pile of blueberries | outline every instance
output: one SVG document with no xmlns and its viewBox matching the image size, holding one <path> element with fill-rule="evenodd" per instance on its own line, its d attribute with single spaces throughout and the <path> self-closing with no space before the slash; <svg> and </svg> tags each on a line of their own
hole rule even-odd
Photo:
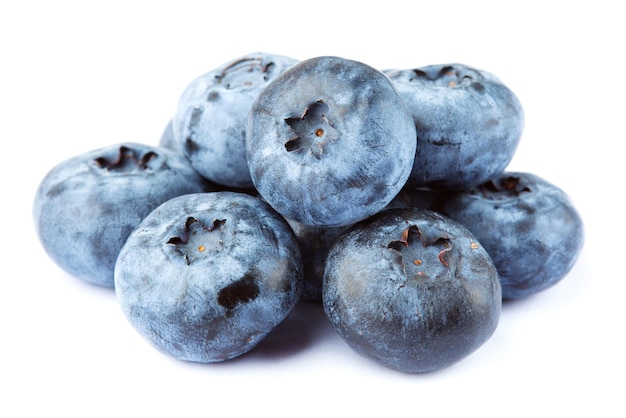
<svg viewBox="0 0 626 418">
<path fill-rule="evenodd" d="M 576 262 L 584 241 L 583 221 L 569 197 L 558 187 L 531 173 L 506 171 L 522 136 L 525 115 L 517 96 L 494 75 L 459 63 L 400 70 L 379 70 L 361 62 L 333 56 L 321 56 L 301 61 L 279 55 L 257 52 L 234 59 L 192 81 L 184 91 L 158 144 L 120 142 L 69 159 L 52 168 L 39 185 L 33 204 L 34 226 L 49 257 L 68 273 L 93 284 L 114 288 L 121 307 L 133 327 L 160 351 L 182 360 L 207 363 L 228 360 L 250 351 L 283 321 L 298 303 L 320 303 L 333 328 L 354 351 L 385 366 L 407 373 L 431 372 L 453 364 L 473 353 L 493 335 L 499 321 L 503 300 L 524 298 L 549 288 L 566 276 Z"/>
</svg>

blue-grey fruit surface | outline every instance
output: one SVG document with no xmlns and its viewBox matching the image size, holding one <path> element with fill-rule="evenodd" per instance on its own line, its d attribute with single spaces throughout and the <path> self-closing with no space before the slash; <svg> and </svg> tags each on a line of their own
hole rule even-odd
<svg viewBox="0 0 626 418">
<path fill-rule="evenodd" d="M 323 285 L 323 303 L 325 312 L 334 328 L 350 347 L 358 353 L 387 367 L 407 373 L 432 372 L 449 366 L 470 355 L 487 341 L 495 331 L 500 317 L 502 303 L 501 290 L 496 269 L 488 253 L 471 233 L 458 222 L 432 211 L 415 208 L 383 210 L 372 217 L 354 225 L 338 238 L 327 256 Z"/>
<path fill-rule="evenodd" d="M 349 226 L 339 227 L 329 227 L 305 225 L 291 220 L 287 220 L 296 235 L 302 256 L 303 262 L 303 289 L 301 300 L 307 302 L 318 303 L 322 303 L 322 284 L 327 254 L 334 243 L 338 238 Z"/>
<path fill-rule="evenodd" d="M 221 185 L 236 188 L 249 188 L 253 186 L 246 159 L 245 140 L 247 117 L 253 102 L 261 91 L 274 79 L 286 69 L 298 62 L 295 58 L 265 52 L 254 52 L 231 60 L 194 79 L 184 90 L 177 104 L 173 118 L 172 127 L 176 147 L 182 150 L 196 170 L 208 179 Z"/>
<path fill-rule="evenodd" d="M 237 357 L 249 351 L 287 317 L 299 299 L 302 289 L 302 262 L 295 236 L 286 221 L 261 199 L 242 193 L 225 191 L 185 195 L 169 200 L 151 212 L 131 234 L 119 255 L 115 270 L 115 289 L 122 310 L 133 327 L 148 341 L 165 354 L 178 359 L 204 363 L 219 362 Z"/>
<path fill-rule="evenodd" d="M 573 267 L 582 249 L 584 242 L 584 225 L 580 214 L 571 198 L 560 188 L 535 174 L 523 172 L 506 172 L 472 189 L 444 194 L 433 204 L 432 208 L 460 222 L 474 233 L 490 254 L 498 270 L 502 286 L 503 299 L 515 299 L 526 297 L 549 288 L 562 280 Z"/>
<path fill-rule="evenodd" d="M 412 169 L 416 145 L 415 127 L 409 111 L 391 82 L 383 73 L 363 63 L 339 57 L 323 56 L 302 61 L 288 69 L 271 82 L 256 99 L 249 114 L 246 139 L 247 157 L 253 183 L 261 196 L 284 217 L 311 226 L 345 226 L 372 215 L 385 207 L 405 184 Z"/>
<path fill-rule="evenodd" d="M 452 64 L 432 65 L 411 69 L 384 71 L 396 87 L 412 114 L 416 127 L 418 144 L 413 168 L 407 185 L 411 187 L 424 187 L 436 189 L 466 189 L 477 185 L 504 171 L 512 159 L 522 136 L 524 125 L 524 111 L 516 94 L 493 74 L 462 64 Z"/>
<path fill-rule="evenodd" d="M 195 171 L 183 156 L 166 148 L 131 142 L 110 145 L 75 156 L 59 163 L 48 172 L 38 187 L 33 204 L 33 217 L 36 231 L 42 245 L 53 261 L 70 274 L 91 283 L 112 287 L 115 261 L 127 237 L 146 215 L 159 205 L 169 199 L 184 194 L 213 190 L 214 186 Z"/>
</svg>

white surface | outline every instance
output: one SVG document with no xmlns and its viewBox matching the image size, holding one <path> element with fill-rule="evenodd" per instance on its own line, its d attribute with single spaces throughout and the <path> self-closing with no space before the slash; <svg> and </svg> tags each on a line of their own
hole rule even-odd
<svg viewBox="0 0 626 418">
<path fill-rule="evenodd" d="M 392 416 L 624 416 L 623 391 L 624 368 L 624 259 L 623 152 L 626 91 L 623 72 L 626 2 L 541 2 L 501 2 L 496 6 L 481 2 L 379 2 L 374 4 L 328 1 L 306 3 L 222 1 L 142 2 L 5 2 L 0 7 L 0 102 L 2 142 L 2 263 L 0 371 L 0 416 L 241 416 L 245 415 Z M 473 355 L 454 366 L 430 375 L 405 375 L 382 368 L 355 355 L 336 335 L 318 309 L 301 309 L 256 350 L 232 362 L 201 366 L 176 361 L 154 350 L 130 326 L 118 308 L 113 290 L 90 286 L 60 271 L 47 257 L 34 234 L 30 212 L 35 189 L 47 171 L 62 160 L 98 147 L 127 140 L 157 143 L 183 88 L 196 76 L 242 54 L 261 50 L 304 59 L 319 55 L 336 55 L 362 61 L 381 69 L 459 62 L 493 72 L 517 93 L 526 111 L 526 130 L 510 169 L 534 172 L 562 187 L 574 200 L 586 223 L 587 243 L 575 268 L 560 284 L 533 298 L 505 305 L 496 334 Z"/>
</svg>

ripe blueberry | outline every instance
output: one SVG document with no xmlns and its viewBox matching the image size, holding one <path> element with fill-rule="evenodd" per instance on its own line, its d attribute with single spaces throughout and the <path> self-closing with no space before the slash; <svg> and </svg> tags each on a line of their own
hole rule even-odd
<svg viewBox="0 0 626 418">
<path fill-rule="evenodd" d="M 584 239 L 584 227 L 581 217 L 569 196 L 557 186 L 534 174 L 518 172 L 505 172 L 491 180 L 468 190 L 452 192 L 441 195 L 432 208 L 460 222 L 470 230 L 484 246 L 492 258 L 500 275 L 503 299 L 515 299 L 525 297 L 551 287 L 565 277 L 574 265 L 582 248 Z"/>
<path fill-rule="evenodd" d="M 327 255 L 330 249 L 336 240 L 348 227 L 326 227 L 305 225 L 301 223 L 290 220 L 288 221 L 297 238 L 303 261 L 303 292 L 300 300 L 307 302 L 321 303 L 322 299 L 322 284 L 325 265 Z"/>
<path fill-rule="evenodd" d="M 405 184 L 412 167 L 416 144 L 414 123 L 406 107 L 388 78 L 382 73 L 365 64 L 343 58 L 323 56 L 302 61 L 281 74 L 268 85 L 253 104 L 249 115 L 246 139 L 248 162 L 253 183 L 261 196 L 285 217 L 307 225 L 318 226 L 345 226 L 372 215 L 385 207 Z"/>
<path fill-rule="evenodd" d="M 406 186 L 440 189 L 463 189 L 475 186 L 502 172 L 510 162 L 520 141 L 524 120 L 523 109 L 516 95 L 496 77 L 488 72 L 472 68 L 462 64 L 434 65 L 414 69 L 386 71 L 410 110 L 416 126 L 418 145 L 412 171 Z"/>
<path fill-rule="evenodd" d="M 255 52 L 232 60 L 198 77 L 189 84 L 181 95 L 173 117 L 173 133 L 175 139 L 196 170 L 208 179 L 224 186 L 235 188 L 251 188 L 252 184 L 246 160 L 245 141 L 247 115 L 253 102 L 261 91 L 275 78 L 287 68 L 295 64 L 297 60 L 284 56 L 260 52 Z"/>
<path fill-rule="evenodd" d="M 219 362 L 242 355 L 253 348 L 287 316 L 298 300 L 302 290 L 302 271 L 300 254 L 293 231 L 280 215 L 260 199 L 245 194 L 225 191 L 184 195 L 166 202 L 151 212 L 131 234 L 121 251 L 115 269 L 115 286 L 120 306 L 131 324 L 143 337 L 164 353 L 178 359 L 199 362 Z"/>
<path fill-rule="evenodd" d="M 60 163 L 50 170 L 38 187 L 33 205 L 33 214 L 36 231 L 41 242 L 50 257 L 64 270 L 79 278 L 95 284 L 112 287 L 115 260 L 128 235 L 148 213 L 166 200 L 183 194 L 213 190 L 213 186 L 195 171 L 183 156 L 165 148 L 135 143 L 122 143 L 108 146 L 73 157 Z"/>
<path fill-rule="evenodd" d="M 500 284 L 494 264 L 484 248 L 466 228 L 454 221 L 435 212 L 415 208 L 405 209 L 388 209 L 354 225 L 339 237 L 327 256 L 323 285 L 323 303 L 325 312 L 334 328 L 350 347 L 360 354 L 390 368 L 409 373 L 430 372 L 449 366 L 469 355 L 486 342 L 494 332 L 499 321 L 502 300 Z"/>
</svg>

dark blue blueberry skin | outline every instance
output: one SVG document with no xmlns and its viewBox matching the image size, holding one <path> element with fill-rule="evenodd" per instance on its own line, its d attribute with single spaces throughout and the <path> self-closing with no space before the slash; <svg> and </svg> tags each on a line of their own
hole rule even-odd
<svg viewBox="0 0 626 418">
<path fill-rule="evenodd" d="M 401 190 L 388 205 L 387 208 L 412 208 L 429 209 L 434 202 L 442 192 L 429 189 L 416 189 L 407 186 L 401 189 Z"/>
<path fill-rule="evenodd" d="M 226 191 L 185 195 L 166 202 L 147 216 L 129 237 L 120 254 L 115 271 L 115 288 L 122 310 L 134 328 L 147 340 L 164 353 L 177 359 L 205 363 L 218 362 L 234 358 L 251 350 L 287 316 L 299 299 L 302 289 L 302 262 L 295 236 L 286 221 L 262 200 L 245 194 Z"/>
<path fill-rule="evenodd" d="M 503 299 L 517 299 L 529 296 L 552 286 L 564 278 L 573 267 L 582 249 L 584 241 L 584 227 L 582 219 L 569 196 L 557 186 L 534 174 L 518 172 L 506 172 L 489 181 L 466 191 L 453 192 L 442 195 L 431 208 L 458 221 L 471 230 L 492 257 L 500 276 Z"/>
<path fill-rule="evenodd" d="M 454 221 L 435 212 L 414 208 L 384 210 L 370 218 L 356 224 L 339 237 L 328 254 L 323 283 L 323 303 L 325 312 L 336 331 L 356 352 L 389 368 L 408 373 L 432 372 L 449 366 L 468 356 L 485 343 L 494 332 L 499 321 L 502 302 L 500 285 L 495 267 L 487 252 L 466 228 Z"/>
<path fill-rule="evenodd" d="M 297 238 L 303 261 L 303 276 L 304 280 L 303 289 L 301 300 L 307 302 L 322 303 L 322 284 L 326 258 L 329 251 L 336 240 L 348 227 L 325 227 L 305 225 L 301 223 L 290 220 L 288 220 Z"/>
<path fill-rule="evenodd" d="M 471 188 L 504 171 L 516 151 L 523 131 L 524 115 L 522 107 L 516 95 L 496 77 L 490 73 L 460 64 L 446 64 L 403 70 L 389 70 L 385 72 L 397 88 L 412 114 L 416 127 L 418 145 L 412 171 L 407 186 L 454 190 Z"/>
<path fill-rule="evenodd" d="M 324 56 L 305 60 L 288 69 L 267 86 L 254 103 L 249 115 L 246 140 L 248 162 L 253 183 L 261 196 L 286 218 L 311 226 L 346 226 L 370 216 L 384 208 L 400 190 L 408 178 L 412 167 L 416 144 L 415 126 L 408 110 L 390 81 L 379 71 L 365 64 L 339 57 Z"/>
<path fill-rule="evenodd" d="M 249 188 L 253 186 L 248 169 L 245 150 L 245 138 L 247 117 L 253 102 L 261 91 L 274 79 L 287 68 L 299 62 L 293 58 L 261 52 L 255 52 L 232 60 L 198 77 L 189 84 L 181 95 L 173 117 L 173 133 L 175 139 L 196 170 L 208 179 L 224 186 L 239 188 Z"/>
<path fill-rule="evenodd" d="M 165 148 L 129 142 L 111 145 L 76 156 L 62 162 L 50 170 L 38 187 L 33 205 L 33 215 L 36 231 L 44 248 L 53 261 L 70 274 L 91 283 L 113 288 L 113 271 L 116 258 L 128 235 L 146 215 L 159 205 L 169 199 L 182 194 L 213 190 L 213 186 L 193 169 L 184 157 Z"/>
<path fill-rule="evenodd" d="M 340 227 L 334 227 L 312 226 L 288 220 L 298 239 L 304 264 L 304 287 L 301 299 L 307 302 L 322 303 L 322 285 L 326 259 L 327 255 L 334 243 L 344 231 L 348 229 L 351 225 Z M 439 194 L 429 190 L 407 189 L 401 189 L 399 194 L 388 204 L 386 208 L 418 208 L 427 209 Z"/>
</svg>

